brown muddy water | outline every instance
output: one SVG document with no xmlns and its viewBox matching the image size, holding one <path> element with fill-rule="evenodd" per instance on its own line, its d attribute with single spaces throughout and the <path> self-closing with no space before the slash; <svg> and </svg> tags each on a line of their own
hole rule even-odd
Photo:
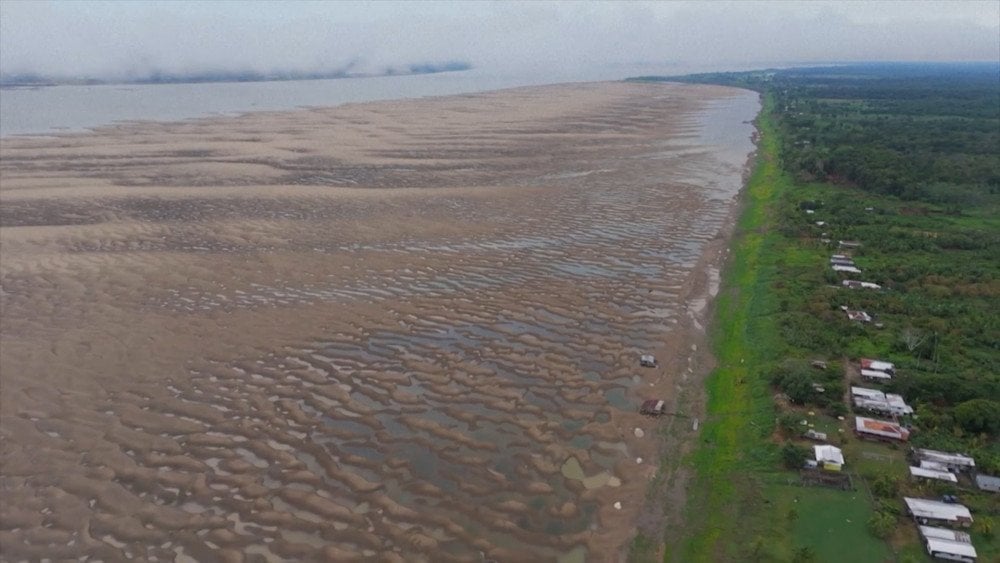
<svg viewBox="0 0 1000 563">
<path fill-rule="evenodd" d="M 266 561 L 295 560 L 480 561 L 615 560 L 632 536 L 658 454 L 657 422 L 637 415 L 636 405 L 649 395 L 671 399 L 687 379 L 689 355 L 703 337 L 705 303 L 715 291 L 719 258 L 749 153 L 758 98 L 751 92 L 699 86 L 592 83 L 163 124 L 124 125 L 84 134 L 0 140 L 0 318 L 1 542 L 3 559 Z M 658 353 L 660 368 L 639 369 L 641 352 Z"/>
</svg>

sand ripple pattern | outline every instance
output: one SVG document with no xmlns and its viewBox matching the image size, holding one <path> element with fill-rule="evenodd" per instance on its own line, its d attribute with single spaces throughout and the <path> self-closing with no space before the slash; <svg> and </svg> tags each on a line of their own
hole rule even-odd
<svg viewBox="0 0 1000 563">
<path fill-rule="evenodd" d="M 52 139 L 3 140 L 0 305 L 3 309 L 0 543 L 5 559 L 262 561 L 300 560 L 469 561 L 606 560 L 628 540 L 657 454 L 654 424 L 634 413 L 634 402 L 648 393 L 672 393 L 686 365 L 686 331 L 697 325 L 706 248 L 718 242 L 741 182 L 757 100 L 751 93 L 700 87 L 599 84 L 523 89 L 499 93 L 179 123 L 130 126 Z M 665 367 L 638 371 L 638 352 L 657 351 Z"/>
</svg>

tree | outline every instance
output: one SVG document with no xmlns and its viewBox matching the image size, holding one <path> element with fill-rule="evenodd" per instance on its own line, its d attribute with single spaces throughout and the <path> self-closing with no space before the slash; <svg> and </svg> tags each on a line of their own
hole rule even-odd
<svg viewBox="0 0 1000 563">
<path fill-rule="evenodd" d="M 814 549 L 808 546 L 803 546 L 795 551 L 792 559 L 793 563 L 811 563 L 816 561 L 816 553 Z"/>
<path fill-rule="evenodd" d="M 954 411 L 955 419 L 962 428 L 968 432 L 975 433 L 987 433 L 994 434 L 1000 432 L 1000 402 L 987 399 L 973 399 L 958 405 Z"/>
<path fill-rule="evenodd" d="M 992 538 L 995 531 L 995 524 L 991 517 L 985 516 L 977 516 L 974 522 L 974 529 L 979 533 L 988 538 Z"/>
<path fill-rule="evenodd" d="M 898 488 L 898 478 L 894 476 L 886 474 L 879 474 L 872 482 L 872 491 L 877 497 L 888 498 L 896 496 Z"/>
<path fill-rule="evenodd" d="M 793 523 L 798 520 L 799 515 L 797 510 L 793 505 L 788 511 L 786 515 L 787 520 L 791 523 Z"/>
<path fill-rule="evenodd" d="M 790 442 L 785 444 L 782 449 L 781 452 L 782 459 L 785 466 L 790 469 L 799 469 L 804 465 L 809 453 L 807 449 Z"/>
<path fill-rule="evenodd" d="M 908 327 L 902 331 L 900 338 L 907 351 L 919 358 L 919 355 L 914 354 L 914 351 L 918 349 L 927 339 L 927 335 L 912 327 Z"/>
<path fill-rule="evenodd" d="M 893 515 L 886 512 L 878 511 L 873 514 L 868 523 L 869 530 L 876 538 L 885 539 L 896 529 L 896 519 Z"/>
</svg>

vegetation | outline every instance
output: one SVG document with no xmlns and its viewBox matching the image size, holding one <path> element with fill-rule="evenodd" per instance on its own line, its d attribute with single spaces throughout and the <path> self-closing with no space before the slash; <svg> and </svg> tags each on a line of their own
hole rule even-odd
<svg viewBox="0 0 1000 563">
<path fill-rule="evenodd" d="M 965 477 L 959 485 L 916 483 L 908 479 L 906 453 L 898 447 L 859 441 L 851 435 L 853 418 L 844 399 L 858 357 L 875 357 L 896 363 L 898 373 L 882 390 L 902 395 L 917 412 L 901 421 L 912 429 L 911 445 L 969 453 L 981 472 L 1000 474 L 1000 85 L 997 64 L 971 65 L 879 65 L 703 75 L 669 79 L 735 85 L 764 92 L 765 105 L 759 120 L 758 163 L 748 185 L 745 206 L 718 302 L 715 341 L 719 366 L 708 382 L 709 417 L 692 460 L 699 478 L 689 496 L 690 528 L 683 544 L 666 548 L 667 561 L 758 560 L 845 560 L 845 548 L 855 549 L 852 561 L 883 561 L 891 550 L 899 560 L 926 560 L 914 528 L 903 513 L 900 495 L 932 497 L 958 493 L 977 519 L 972 537 L 983 561 L 1000 554 L 992 527 L 1000 508 L 997 496 L 978 492 Z M 850 492 L 791 486 L 798 476 L 781 468 L 801 468 L 805 428 L 828 433 L 830 442 L 842 447 L 857 490 Z M 846 289 L 826 261 L 837 252 L 850 253 L 864 273 L 854 278 L 879 284 L 882 290 Z M 850 322 L 842 309 L 864 310 L 874 317 L 873 323 Z M 815 513 L 804 508 L 821 497 L 825 504 Z M 838 241 L 860 241 L 861 246 L 844 251 Z M 827 369 L 811 367 L 815 359 L 825 360 Z M 828 520 L 830 511 L 853 516 Z"/>
</svg>

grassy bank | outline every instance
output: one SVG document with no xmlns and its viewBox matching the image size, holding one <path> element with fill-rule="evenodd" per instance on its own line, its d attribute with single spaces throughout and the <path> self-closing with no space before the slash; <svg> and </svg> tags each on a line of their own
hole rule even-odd
<svg viewBox="0 0 1000 563">
<path fill-rule="evenodd" d="M 767 289 L 776 271 L 770 248 L 775 242 L 770 233 L 776 200 L 790 185 L 780 169 L 778 136 L 772 116 L 773 99 L 767 97 L 758 119 L 759 140 L 756 165 L 746 187 L 744 209 L 738 222 L 715 308 L 716 314 L 712 339 L 718 367 L 709 377 L 707 385 L 707 418 L 702 428 L 700 443 L 691 460 L 697 476 L 688 498 L 686 527 L 689 532 L 685 542 L 666 549 L 666 561 L 714 561 L 731 558 L 738 546 L 729 532 L 737 528 L 748 496 L 755 488 L 750 481 L 757 479 L 751 469 L 765 469 L 773 464 L 774 450 L 765 440 L 772 426 L 773 410 L 764 380 L 751 372 L 753 365 L 780 352 L 773 317 L 774 305 Z"/>
</svg>

